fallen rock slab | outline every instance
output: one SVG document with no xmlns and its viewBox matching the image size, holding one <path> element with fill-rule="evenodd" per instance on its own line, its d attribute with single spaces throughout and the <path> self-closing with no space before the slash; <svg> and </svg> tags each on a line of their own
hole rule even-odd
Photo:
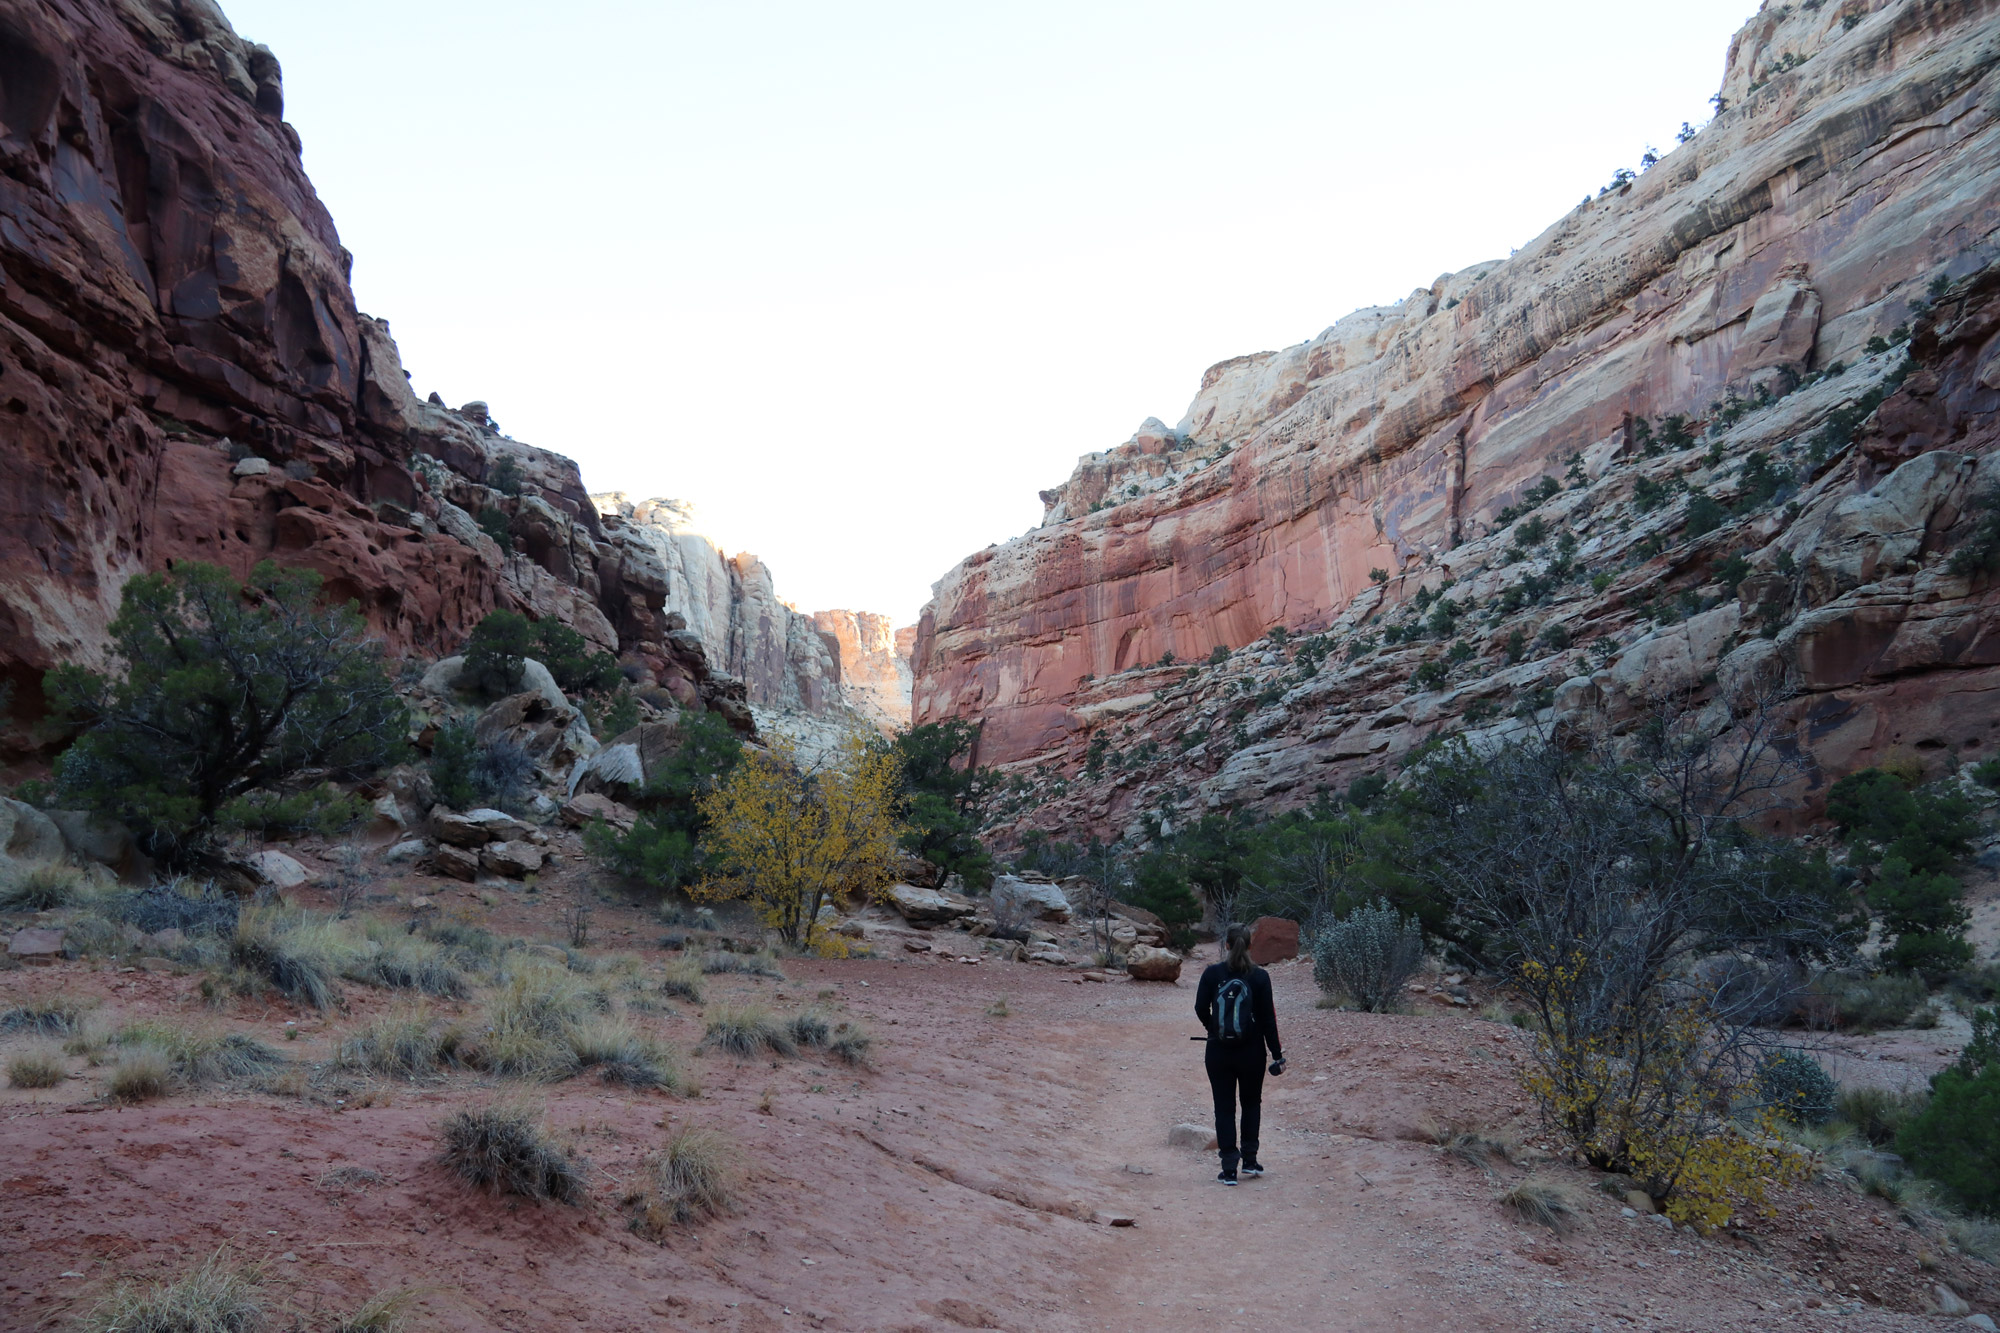
<svg viewBox="0 0 2000 1333">
<path fill-rule="evenodd" d="M 19 962 L 32 963 L 51 963 L 62 957 L 65 932 L 59 928 L 41 928 L 31 927 L 16 932 L 9 943 L 8 956 Z"/>
<path fill-rule="evenodd" d="M 305 883 L 309 877 L 306 867 L 287 854 L 273 850 L 264 850 L 249 856 L 246 863 L 253 876 L 261 883 L 282 891 L 296 888 Z"/>
<path fill-rule="evenodd" d="M 471 882 L 477 879 L 480 865 L 478 855 L 463 849 L 446 844 L 435 847 L 426 863 L 432 874 Z"/>
<path fill-rule="evenodd" d="M 930 889 L 899 883 L 888 887 L 882 894 L 904 919 L 914 924 L 941 924 L 973 915 L 977 908 L 970 900 L 938 889 Z"/>
<path fill-rule="evenodd" d="M 490 843 L 480 850 L 479 863 L 490 872 L 512 878 L 522 878 L 541 869 L 545 858 L 543 849 L 527 841 L 507 840 Z"/>
<path fill-rule="evenodd" d="M 636 823 L 637 812 L 600 792 L 584 792 L 573 798 L 560 808 L 560 817 L 565 824 L 573 828 L 582 828 L 600 819 L 618 832 L 629 832 Z"/>
<path fill-rule="evenodd" d="M 1037 919 L 1061 923 L 1069 921 L 1072 907 L 1061 889 L 1052 883 L 1031 881 L 1011 875 L 1001 875 L 994 878 L 991 895 L 996 918 L 1009 915 L 1017 919 Z"/>
<path fill-rule="evenodd" d="M 1168 950 L 1138 944 L 1127 954 L 1125 964 L 1127 973 L 1136 980 L 1149 981 L 1177 982 L 1183 962 L 1180 956 Z"/>
<path fill-rule="evenodd" d="M 1261 966 L 1298 957 L 1300 949 L 1300 928 L 1298 922 L 1284 918 L 1265 916 L 1257 919 L 1252 925 L 1249 957 L 1254 964 Z"/>
</svg>

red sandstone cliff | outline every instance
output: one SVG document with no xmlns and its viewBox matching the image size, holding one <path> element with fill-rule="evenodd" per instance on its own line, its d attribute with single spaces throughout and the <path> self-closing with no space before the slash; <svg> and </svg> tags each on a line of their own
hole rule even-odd
<svg viewBox="0 0 2000 1333">
<path fill-rule="evenodd" d="M 2000 718 L 1987 593 L 1942 574 L 1943 551 L 1961 536 L 1975 461 L 1994 445 L 1993 283 L 1970 279 L 1994 262 L 2000 205 L 2000 5 L 1988 0 L 1853 0 L 1814 7 L 1768 5 L 1732 41 L 1719 118 L 1640 177 L 1580 205 L 1514 257 L 1443 277 L 1395 306 L 1355 312 L 1307 344 L 1212 366 L 1177 429 L 1150 420 L 1127 445 L 1083 459 L 1034 533 L 967 558 L 940 581 L 915 645 L 913 719 L 982 718 L 981 762 L 1041 768 L 1039 824 L 1118 826 L 1141 810 L 1295 799 L 1381 766 L 1429 733 L 1504 705 L 1547 718 L 1558 686 L 1598 699 L 1713 671 L 1753 630 L 1735 596 L 1706 623 L 1646 614 L 1662 596 L 1714 599 L 1713 567 L 1740 549 L 1763 574 L 1804 564 L 1799 586 L 1766 590 L 1792 618 L 1776 642 L 1803 663 L 1832 768 L 1894 746 L 1976 748 Z M 1635 482 L 1731 493 L 1752 451 L 1783 461 L 1796 504 L 1732 523 L 1702 542 L 1677 539 L 1686 500 L 1642 512 L 1631 502 Z M 1806 441 L 1893 371 L 1903 349 L 1870 358 L 1866 345 L 1911 320 L 1933 282 L 1957 280 L 1954 296 L 1919 324 L 1916 372 L 1863 428 L 1864 446 L 1809 462 Z M 1545 475 L 1568 480 L 1547 521 L 1568 526 L 1604 587 L 1572 583 L 1523 602 L 1505 589 L 1550 576 L 1551 551 L 1525 548 L 1498 515 Z M 1472 659 L 1380 642 L 1392 611 L 1448 585 L 1481 609 Z M 1634 433 L 1678 413 L 1718 426 L 1692 450 L 1647 456 Z M 1895 461 L 1949 449 L 1952 465 L 1882 492 Z M 1204 675 L 1183 664 L 1254 643 L 1275 625 L 1293 631 L 1293 647 L 1267 642 Z M 1763 392 L 1776 404 L 1723 423 L 1710 404 Z M 1535 646 L 1549 619 L 1573 620 L 1574 650 Z M 1317 631 L 1333 657 L 1297 664 L 1296 635 Z M 1527 662 L 1499 660 L 1511 630 L 1526 629 Z M 1090 744 L 1124 762 L 1077 773 Z M 1836 362 L 1852 369 L 1789 393 Z"/>
<path fill-rule="evenodd" d="M 894 628 L 888 617 L 866 612 L 834 610 L 811 613 L 814 625 L 835 644 L 841 669 L 841 683 L 850 704 L 886 735 L 909 725 L 912 677 L 909 663 L 916 627 Z"/>
<path fill-rule="evenodd" d="M 833 650 L 806 618 L 781 606 L 755 557 L 739 557 L 735 589 L 719 593 L 726 625 L 689 627 L 717 590 L 690 586 L 643 522 L 616 510 L 601 517 L 571 461 L 504 437 L 479 403 L 455 412 L 413 396 L 386 322 L 358 313 L 348 283 L 349 258 L 302 168 L 297 134 L 284 121 L 280 66 L 270 51 L 240 39 L 210 0 L 0 0 L 0 482 L 0 678 L 13 682 L 16 722 L 39 717 L 41 673 L 60 661 L 95 659 L 127 577 L 182 559 L 210 560 L 242 573 L 266 556 L 321 572 L 332 595 L 354 599 L 394 652 L 433 656 L 457 650 L 472 625 L 497 606 L 564 621 L 690 706 L 719 708 L 749 726 L 748 702 L 817 711 L 841 708 Z M 508 549 L 481 529 L 505 525 Z"/>
</svg>

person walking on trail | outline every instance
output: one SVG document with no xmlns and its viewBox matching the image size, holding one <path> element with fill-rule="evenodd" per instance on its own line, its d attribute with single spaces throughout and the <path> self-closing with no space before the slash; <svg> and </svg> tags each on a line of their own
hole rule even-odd
<svg viewBox="0 0 2000 1333">
<path fill-rule="evenodd" d="M 1249 960 L 1250 932 L 1247 926 L 1233 925 L 1226 934 L 1224 959 L 1204 969 L 1196 991 L 1196 1015 L 1208 1031 L 1204 1063 L 1211 1086 L 1222 1169 L 1217 1179 L 1227 1186 L 1237 1186 L 1239 1173 L 1253 1177 L 1264 1174 L 1258 1156 L 1265 1051 L 1271 1056 L 1270 1074 L 1282 1075 L 1285 1063 L 1277 1025 L 1270 974 Z M 1241 1101 L 1241 1137 L 1237 1125 L 1237 1102 Z"/>
</svg>

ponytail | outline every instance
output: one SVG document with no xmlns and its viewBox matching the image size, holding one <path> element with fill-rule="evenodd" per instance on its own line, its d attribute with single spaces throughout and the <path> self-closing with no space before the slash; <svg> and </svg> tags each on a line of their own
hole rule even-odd
<svg viewBox="0 0 2000 1333">
<path fill-rule="evenodd" d="M 1226 961 L 1231 972 L 1240 975 L 1245 974 L 1251 970 L 1252 962 L 1249 956 L 1251 933 L 1247 926 L 1238 924 L 1229 927 L 1226 937 Z"/>
</svg>

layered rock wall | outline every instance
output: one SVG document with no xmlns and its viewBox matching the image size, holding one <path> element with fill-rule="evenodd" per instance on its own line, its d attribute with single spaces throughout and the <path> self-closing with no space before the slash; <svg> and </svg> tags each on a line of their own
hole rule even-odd
<svg viewBox="0 0 2000 1333">
<path fill-rule="evenodd" d="M 284 120 L 280 64 L 269 50 L 239 39 L 212 0 L 0 0 L 0 604 L 0 677 L 13 685 L 13 753 L 32 749 L 43 672 L 62 661 L 99 662 L 126 579 L 180 560 L 204 559 L 244 575 L 261 558 L 319 571 L 333 597 L 353 600 L 394 653 L 435 657 L 457 650 L 480 618 L 500 606 L 567 623 L 687 706 L 720 708 L 748 728 L 750 700 L 809 711 L 838 707 L 838 669 L 828 640 L 775 597 L 767 570 L 621 514 L 601 518 L 572 461 L 507 439 L 481 403 L 454 410 L 412 394 L 387 322 L 358 313 L 348 281 L 350 258 L 301 166 L 299 137 Z"/>
<path fill-rule="evenodd" d="M 1727 394 L 1783 393 L 1813 371 L 1861 360 L 1870 342 L 1907 323 L 1933 281 L 1963 278 L 1991 263 L 2000 218 L 2000 5 L 1993 0 L 1852 0 L 1814 7 L 1767 5 L 1731 42 L 1720 116 L 1642 175 L 1585 201 L 1515 256 L 1442 277 L 1395 306 L 1355 312 L 1308 343 L 1212 366 L 1177 428 L 1150 421 L 1127 444 L 1083 459 L 1068 483 L 1044 494 L 1046 522 L 1027 536 L 969 557 L 940 580 L 917 634 L 913 719 L 982 718 L 982 763 L 1069 762 L 1120 699 L 1100 682 L 1167 657 L 1185 662 L 1252 643 L 1270 629 L 1323 630 L 1373 596 L 1379 571 L 1397 592 L 1462 572 L 1466 549 L 1545 476 L 1603 467 L 1632 449 L 1635 421 L 1707 415 Z"/>
<path fill-rule="evenodd" d="M 831 637 L 838 650 L 842 686 L 849 704 L 887 735 L 909 724 L 912 681 L 910 657 L 917 631 L 914 626 L 895 629 L 888 617 L 866 612 L 834 610 L 814 612 L 811 619 L 821 633 Z"/>
</svg>

